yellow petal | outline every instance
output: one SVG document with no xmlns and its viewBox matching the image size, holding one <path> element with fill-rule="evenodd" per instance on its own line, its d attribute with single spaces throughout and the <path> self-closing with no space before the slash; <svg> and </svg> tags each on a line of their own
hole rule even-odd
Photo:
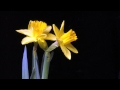
<svg viewBox="0 0 120 90">
<path fill-rule="evenodd" d="M 46 35 L 48 36 L 44 39 L 47 40 L 55 41 L 56 40 L 56 36 L 54 34 L 50 33 Z"/>
<path fill-rule="evenodd" d="M 43 32 L 44 33 L 46 34 L 50 32 L 52 28 L 52 26 L 47 26 Z"/>
<path fill-rule="evenodd" d="M 59 32 L 60 36 L 64 34 L 64 25 L 65 21 L 63 19 L 62 25 L 61 23 L 60 34 Z"/>
<path fill-rule="evenodd" d="M 39 28 L 40 30 L 44 30 L 47 26 L 47 23 L 46 23 L 42 21 L 38 21 L 39 25 L 40 25 Z"/>
<path fill-rule="evenodd" d="M 27 29 L 22 29 L 20 30 L 16 30 L 17 32 L 28 36 L 32 36 L 32 31 Z"/>
<path fill-rule="evenodd" d="M 35 42 L 35 39 L 34 39 L 30 37 L 27 37 L 23 38 L 21 42 L 23 46 L 24 45 L 30 43 Z"/>
<path fill-rule="evenodd" d="M 55 26 L 57 25 L 53 24 L 53 29 L 55 34 L 58 39 L 59 36 L 59 29 Z"/>
<path fill-rule="evenodd" d="M 44 39 L 45 38 L 47 37 L 47 34 L 40 34 L 42 35 L 38 36 L 39 39 L 39 37 Z"/>
<path fill-rule="evenodd" d="M 28 29 L 31 28 L 31 23 L 34 21 L 30 20 L 28 25 Z"/>
<path fill-rule="evenodd" d="M 40 47 L 44 50 L 46 50 L 48 46 L 47 47 L 47 42 L 44 40 L 40 41 L 42 40 L 38 40 L 38 43 Z"/>
<path fill-rule="evenodd" d="M 67 44 L 69 45 L 65 45 L 68 49 L 75 53 L 78 53 L 78 50 L 71 44 Z"/>
<path fill-rule="evenodd" d="M 70 60 L 71 60 L 71 53 L 70 52 L 65 46 L 61 45 L 60 46 L 62 51 L 66 57 Z"/>
</svg>

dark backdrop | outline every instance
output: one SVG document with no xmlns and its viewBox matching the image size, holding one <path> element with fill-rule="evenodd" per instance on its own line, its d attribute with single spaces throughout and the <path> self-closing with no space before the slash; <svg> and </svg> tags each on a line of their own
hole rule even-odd
<svg viewBox="0 0 120 90">
<path fill-rule="evenodd" d="M 65 31 L 67 31 L 72 28 L 76 33 L 78 37 L 78 40 L 72 44 L 78 49 L 79 53 L 80 54 L 76 54 L 72 53 L 72 59 L 71 61 L 67 60 L 60 49 L 59 47 L 55 50 L 53 59 L 51 62 L 49 75 L 49 79 L 102 79 L 117 79 L 118 77 L 119 70 L 120 66 L 119 53 L 120 55 L 119 49 L 120 51 L 120 12 L 118 11 L 0 11 L 0 78 L 3 79 L 21 79 L 21 67 L 22 57 L 24 46 L 22 46 L 20 42 L 24 36 L 24 35 L 20 34 L 15 31 L 17 29 L 22 29 L 27 28 L 27 27 L 29 20 L 42 20 L 46 22 L 51 25 L 51 24 L 55 23 L 59 28 L 63 20 L 65 20 Z M 29 67 L 31 73 L 31 58 L 32 48 L 33 44 L 28 44 L 27 47 L 28 51 Z M 43 52 L 39 47 L 38 54 L 40 62 L 42 57 Z"/>
</svg>

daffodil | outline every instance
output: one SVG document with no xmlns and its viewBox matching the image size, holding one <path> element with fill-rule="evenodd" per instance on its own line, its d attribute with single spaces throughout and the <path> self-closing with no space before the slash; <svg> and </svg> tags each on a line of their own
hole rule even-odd
<svg viewBox="0 0 120 90">
<path fill-rule="evenodd" d="M 50 32 L 52 28 L 52 26 L 48 26 L 47 23 L 46 23 L 42 21 L 34 21 L 30 20 L 29 22 L 28 29 L 24 29 L 16 30 L 17 32 L 23 34 L 27 36 L 23 38 L 21 42 L 22 46 L 23 45 L 34 42 L 38 42 L 39 46 L 44 50 L 47 48 L 47 44 L 45 40 L 49 40 L 54 41 L 56 40 L 56 36 L 53 34 L 48 32 Z"/>
<path fill-rule="evenodd" d="M 56 48 L 58 44 L 59 45 L 62 51 L 66 57 L 70 60 L 71 58 L 71 52 L 69 51 L 75 52 L 73 53 L 78 53 L 78 50 L 70 43 L 77 40 L 78 39 L 76 35 L 75 30 L 74 32 L 71 28 L 68 32 L 64 33 L 64 22 L 66 21 L 63 21 L 61 25 L 60 31 L 54 23 L 53 25 L 53 29 L 57 39 L 57 42 L 54 43 L 54 46 L 56 43 Z"/>
</svg>

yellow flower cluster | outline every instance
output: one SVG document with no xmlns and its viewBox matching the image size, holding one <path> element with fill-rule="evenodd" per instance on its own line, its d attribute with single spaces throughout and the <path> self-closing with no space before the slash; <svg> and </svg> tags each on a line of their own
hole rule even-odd
<svg viewBox="0 0 120 90">
<path fill-rule="evenodd" d="M 65 56 L 70 60 L 71 58 L 71 54 L 69 50 L 70 50 L 75 53 L 78 53 L 78 50 L 70 43 L 77 40 L 78 39 L 76 35 L 75 31 L 74 31 L 71 29 L 67 32 L 65 34 L 64 29 L 64 25 L 65 21 L 63 21 L 60 28 L 60 31 L 54 23 L 52 26 L 51 26 L 46 23 L 42 21 L 32 21 L 30 20 L 28 25 L 28 29 L 25 29 L 15 30 L 19 33 L 26 35 L 27 36 L 23 38 L 21 42 L 22 45 L 29 44 L 27 43 L 37 42 L 39 45 L 43 50 L 47 50 L 48 46 L 46 40 L 49 40 L 57 42 L 56 44 L 58 47 L 59 45 L 61 49 Z M 55 34 L 55 35 L 51 33 L 50 32 L 52 28 L 53 26 L 53 30 Z"/>
</svg>

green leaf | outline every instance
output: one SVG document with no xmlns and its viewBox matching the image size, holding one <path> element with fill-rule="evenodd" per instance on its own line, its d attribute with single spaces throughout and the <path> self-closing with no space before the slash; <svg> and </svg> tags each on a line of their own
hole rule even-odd
<svg viewBox="0 0 120 90">
<path fill-rule="evenodd" d="M 22 79 L 29 79 L 29 74 L 28 65 L 27 52 L 27 47 L 25 45 L 24 49 L 22 62 Z"/>
<path fill-rule="evenodd" d="M 34 52 L 34 48 L 33 46 L 32 57 L 32 71 L 30 79 L 40 79 L 40 75 L 39 71 L 38 60 L 37 52 Z"/>
</svg>

